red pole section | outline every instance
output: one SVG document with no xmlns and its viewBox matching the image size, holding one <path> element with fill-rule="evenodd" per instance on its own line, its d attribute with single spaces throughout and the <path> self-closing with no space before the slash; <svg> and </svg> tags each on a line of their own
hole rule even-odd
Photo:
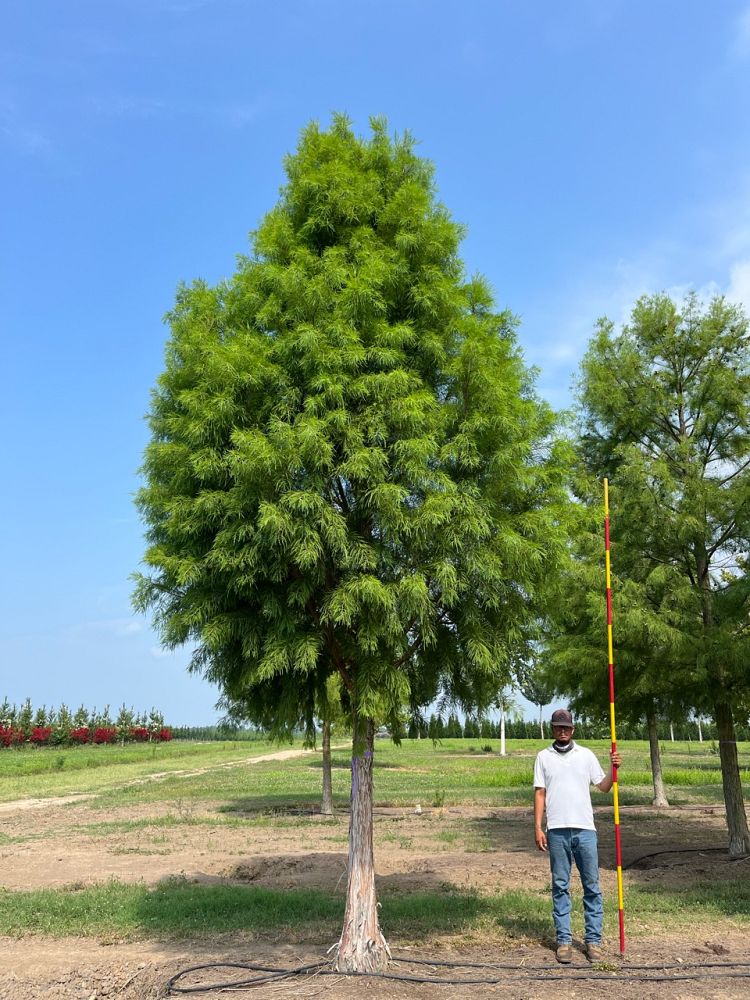
<svg viewBox="0 0 750 1000">
<path fill-rule="evenodd" d="M 609 500 L 608 479 L 604 478 L 604 507 L 605 511 L 604 526 L 605 550 L 607 629 L 608 660 L 610 705 L 611 748 L 613 752 L 617 750 L 616 735 L 614 665 L 613 658 L 613 623 L 611 589 L 610 529 L 609 514 Z M 622 877 L 622 860 L 619 809 L 619 793 L 618 770 L 615 766 L 614 770 L 613 795 L 618 895 L 620 953 L 624 954 L 625 946 L 623 886 Z"/>
</svg>

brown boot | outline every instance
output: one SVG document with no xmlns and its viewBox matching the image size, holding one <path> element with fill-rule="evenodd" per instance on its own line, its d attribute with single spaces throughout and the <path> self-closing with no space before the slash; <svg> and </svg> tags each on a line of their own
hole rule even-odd
<svg viewBox="0 0 750 1000">
<path fill-rule="evenodd" d="M 573 949 L 571 943 L 564 943 L 558 945 L 556 949 L 556 960 L 562 964 L 570 964 L 573 960 Z"/>
<path fill-rule="evenodd" d="M 604 948 L 598 943 L 590 942 L 586 944 L 586 955 L 590 962 L 595 963 L 602 962 L 605 957 Z"/>
</svg>

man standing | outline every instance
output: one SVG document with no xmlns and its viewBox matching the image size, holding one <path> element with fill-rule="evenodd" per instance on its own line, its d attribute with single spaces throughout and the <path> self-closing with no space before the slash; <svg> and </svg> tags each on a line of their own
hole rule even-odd
<svg viewBox="0 0 750 1000">
<path fill-rule="evenodd" d="M 602 948 L 603 906 L 599 880 L 597 839 L 589 788 L 592 784 L 603 792 L 608 792 L 614 783 L 614 768 L 622 764 L 618 751 L 610 752 L 611 770 L 606 776 L 594 754 L 573 741 L 574 728 L 572 714 L 567 709 L 556 709 L 550 719 L 554 742 L 537 755 L 534 771 L 534 820 L 536 845 L 540 851 L 549 852 L 552 881 L 552 910 L 557 942 L 556 956 L 559 963 L 568 964 L 573 958 L 570 916 L 571 911 L 570 880 L 572 861 L 576 863 L 583 887 L 586 954 L 591 962 L 601 961 L 605 955 Z M 542 823 L 545 811 L 547 829 L 545 834 Z"/>
</svg>

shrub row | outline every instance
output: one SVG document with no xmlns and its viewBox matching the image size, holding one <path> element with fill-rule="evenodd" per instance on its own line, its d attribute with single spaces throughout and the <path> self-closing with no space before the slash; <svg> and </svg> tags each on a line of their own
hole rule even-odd
<svg viewBox="0 0 750 1000">
<path fill-rule="evenodd" d="M 101 745 L 130 742 L 167 741 L 172 739 L 172 730 L 165 726 L 162 714 L 155 709 L 138 714 L 123 704 L 114 720 L 110 714 L 108 705 L 101 711 L 89 710 L 82 706 L 73 712 L 64 703 L 56 709 L 43 706 L 35 710 L 28 698 L 19 708 L 6 699 L 0 705 L 0 747 L 36 746 L 68 746 L 90 744 Z"/>
<path fill-rule="evenodd" d="M 115 726 L 99 726 L 95 727 L 81 726 L 65 731 L 58 730 L 50 726 L 34 726 L 27 737 L 22 729 L 0 724 L 0 746 L 5 748 L 22 746 L 28 744 L 36 747 L 95 744 L 102 745 L 129 742 L 164 742 L 172 740 L 172 733 L 169 727 L 163 727 L 153 730 L 141 726 L 131 727 L 125 730 Z"/>
</svg>

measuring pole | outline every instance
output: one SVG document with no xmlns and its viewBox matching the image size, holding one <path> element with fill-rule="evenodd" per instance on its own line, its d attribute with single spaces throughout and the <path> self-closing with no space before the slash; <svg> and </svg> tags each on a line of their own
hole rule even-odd
<svg viewBox="0 0 750 1000">
<path fill-rule="evenodd" d="M 610 707 L 611 751 L 617 751 L 616 738 L 614 670 L 613 653 L 611 580 L 608 479 L 604 478 L 604 506 L 605 512 L 604 525 L 605 547 L 606 591 L 608 662 L 609 675 Z M 619 915 L 619 929 L 620 953 L 624 954 L 625 946 L 621 842 L 619 812 L 618 769 L 613 766 L 613 796 Z"/>
</svg>

